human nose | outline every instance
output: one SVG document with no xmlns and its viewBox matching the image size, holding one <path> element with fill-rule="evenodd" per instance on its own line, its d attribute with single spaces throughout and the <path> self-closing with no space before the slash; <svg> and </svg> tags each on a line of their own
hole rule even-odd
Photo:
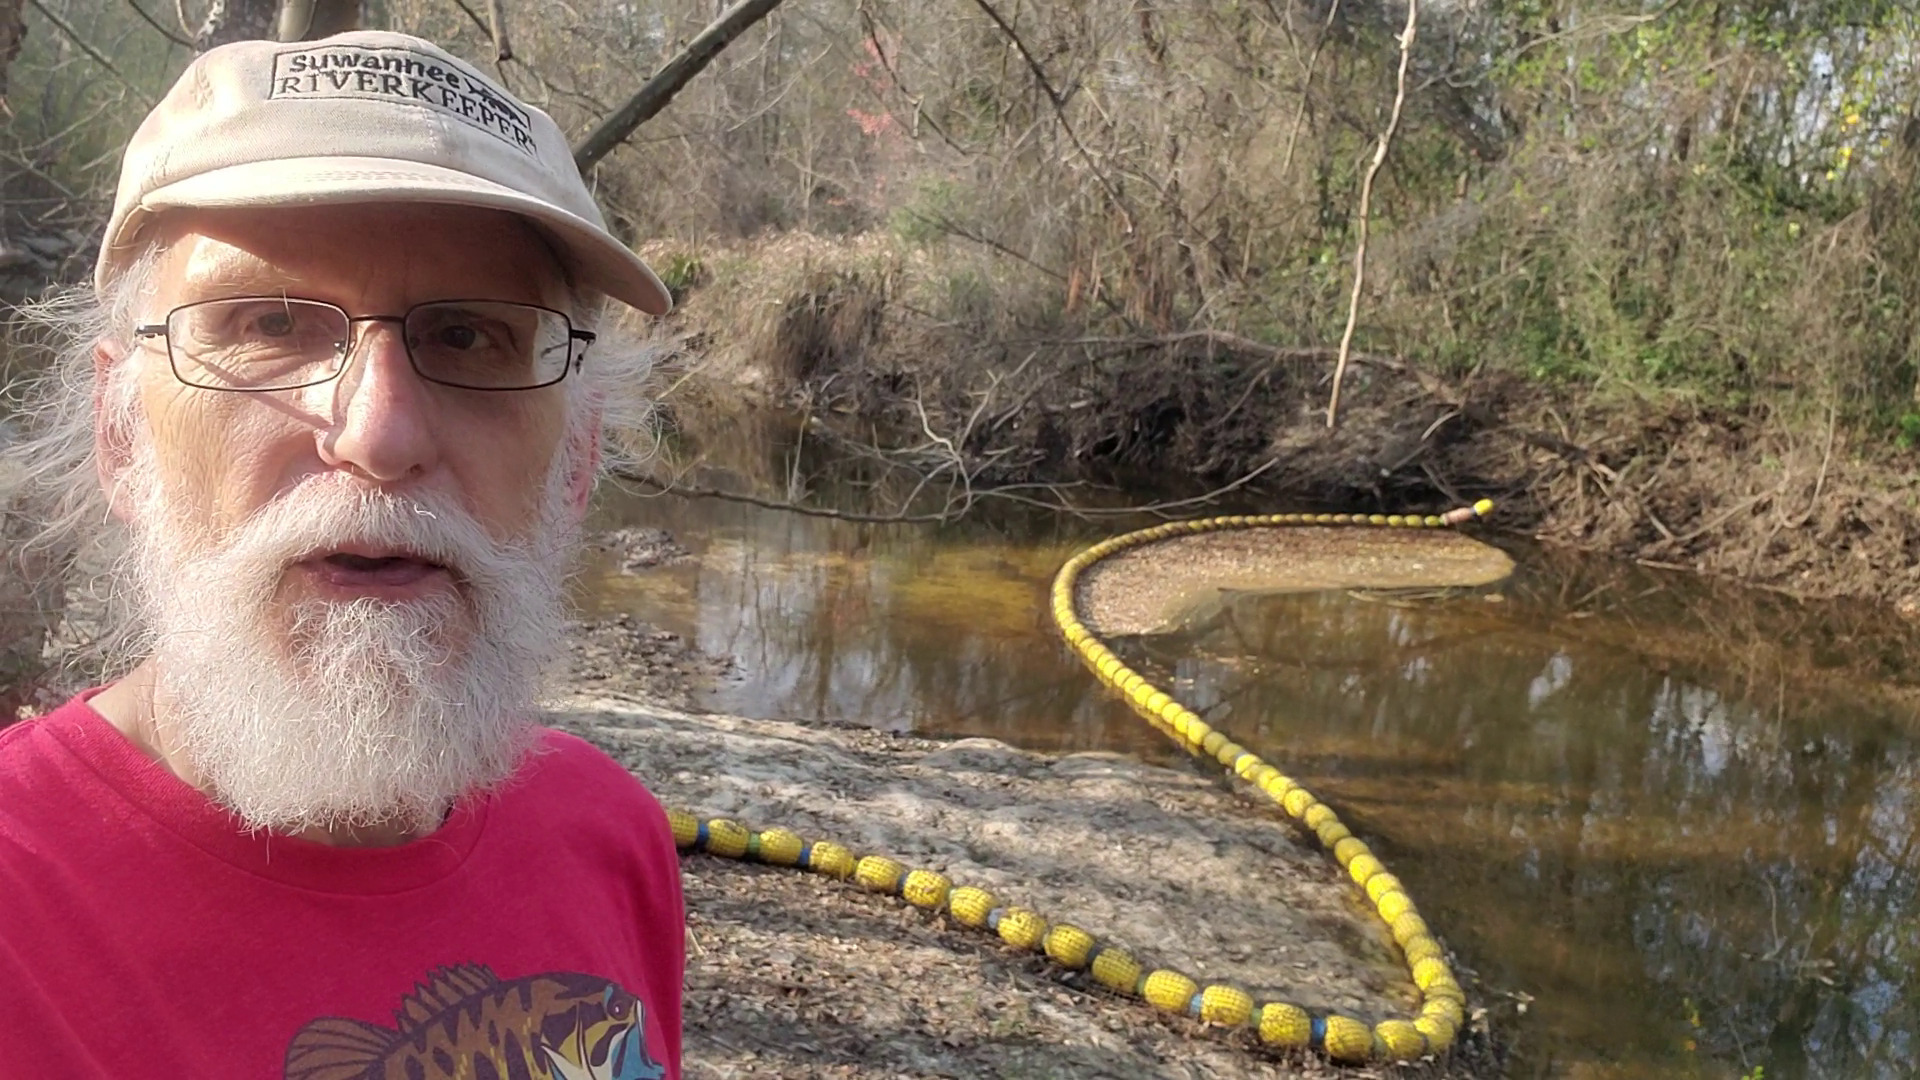
<svg viewBox="0 0 1920 1080">
<path fill-rule="evenodd" d="M 369 321 L 354 323 L 361 330 L 350 343 L 341 376 L 324 385 L 332 390 L 329 425 L 320 432 L 320 455 L 329 466 L 351 471 L 380 484 L 398 483 L 428 473 L 437 462 L 430 389 L 413 371 L 399 322 Z"/>
</svg>

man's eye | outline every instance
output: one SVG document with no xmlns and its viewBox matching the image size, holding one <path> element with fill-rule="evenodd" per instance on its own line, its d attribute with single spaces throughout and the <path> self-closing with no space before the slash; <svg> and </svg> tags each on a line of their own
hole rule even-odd
<svg viewBox="0 0 1920 1080">
<path fill-rule="evenodd" d="M 436 344 L 448 348 L 459 350 L 473 349 L 484 344 L 484 336 L 476 327 L 466 324 L 452 324 L 440 328 L 435 334 Z"/>
<path fill-rule="evenodd" d="M 296 330 L 295 318 L 291 312 L 278 311 L 264 314 L 255 321 L 255 331 L 262 336 L 275 338 L 289 336 Z"/>
</svg>

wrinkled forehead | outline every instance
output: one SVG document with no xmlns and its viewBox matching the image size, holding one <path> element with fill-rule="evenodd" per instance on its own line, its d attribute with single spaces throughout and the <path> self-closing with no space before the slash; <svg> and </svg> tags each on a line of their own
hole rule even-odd
<svg viewBox="0 0 1920 1080">
<path fill-rule="evenodd" d="M 511 300 L 571 310 L 572 282 L 552 243 L 537 227 L 517 215 L 490 209 L 420 204 L 364 205 L 170 211 L 154 224 L 156 301 L 169 305 L 231 295 L 296 295 L 356 308 L 456 298 Z"/>
</svg>

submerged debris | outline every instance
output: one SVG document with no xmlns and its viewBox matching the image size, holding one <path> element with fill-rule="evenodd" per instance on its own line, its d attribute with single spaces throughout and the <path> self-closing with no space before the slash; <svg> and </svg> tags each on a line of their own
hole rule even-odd
<svg viewBox="0 0 1920 1080">
<path fill-rule="evenodd" d="M 595 544 L 599 549 L 614 552 L 622 573 L 632 574 L 685 560 L 691 557 L 691 553 L 663 528 L 632 527 L 611 531 L 598 538 Z"/>
</svg>

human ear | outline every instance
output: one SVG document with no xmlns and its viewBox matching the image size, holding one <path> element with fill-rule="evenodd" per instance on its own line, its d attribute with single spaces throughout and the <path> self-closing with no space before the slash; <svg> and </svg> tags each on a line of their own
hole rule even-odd
<svg viewBox="0 0 1920 1080">
<path fill-rule="evenodd" d="M 573 445 L 569 447 L 572 469 L 568 477 L 569 503 L 574 512 L 576 521 L 584 519 L 598 473 L 601 456 L 601 435 L 602 411 L 596 406 L 570 437 Z"/>
<path fill-rule="evenodd" d="M 130 351 L 123 343 L 103 338 L 94 346 L 93 397 L 93 422 L 96 470 L 111 515 L 124 522 L 129 520 L 131 512 L 123 482 L 133 458 L 133 432 L 128 425 L 123 411 L 111 402 L 117 366 L 130 362 Z"/>
</svg>

